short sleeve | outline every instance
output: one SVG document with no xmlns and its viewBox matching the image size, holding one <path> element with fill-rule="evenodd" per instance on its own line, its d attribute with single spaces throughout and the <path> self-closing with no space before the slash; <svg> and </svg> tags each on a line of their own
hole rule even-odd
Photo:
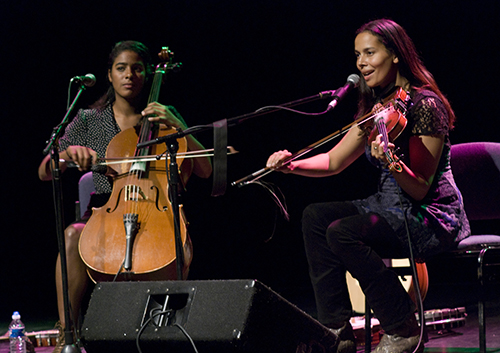
<svg viewBox="0 0 500 353">
<path fill-rule="evenodd" d="M 76 116 L 70 123 L 66 128 L 64 135 L 60 138 L 59 142 L 60 148 L 59 146 L 60 151 L 66 150 L 70 145 L 86 146 L 85 136 L 87 136 L 87 119 L 85 119 L 84 110 L 82 109 L 78 111 Z"/>
<path fill-rule="evenodd" d="M 432 95 L 424 96 L 417 100 L 412 107 L 414 123 L 412 129 L 412 134 L 417 135 L 447 135 L 449 131 L 449 120 L 447 111 L 442 101 L 434 94 Z"/>
</svg>

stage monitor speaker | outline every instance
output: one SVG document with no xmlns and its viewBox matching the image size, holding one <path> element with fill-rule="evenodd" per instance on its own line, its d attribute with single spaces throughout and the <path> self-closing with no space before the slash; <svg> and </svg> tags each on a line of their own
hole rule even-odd
<svg viewBox="0 0 500 353">
<path fill-rule="evenodd" d="M 290 353 L 336 352 L 337 336 L 328 329 L 266 286 L 255 280 L 214 280 L 210 281 L 172 281 L 101 283 L 97 284 L 92 294 L 81 332 L 83 345 L 87 353 L 132 352 L 139 353 L 138 342 L 141 353 L 160 352 L 195 352 L 193 345 L 197 348 L 199 353 L 217 352 Z"/>
</svg>

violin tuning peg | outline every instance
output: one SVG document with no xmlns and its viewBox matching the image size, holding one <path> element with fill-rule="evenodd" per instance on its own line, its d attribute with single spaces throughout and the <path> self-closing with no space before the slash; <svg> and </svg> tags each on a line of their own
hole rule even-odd
<svg viewBox="0 0 500 353">
<path fill-rule="evenodd" d="M 398 159 L 402 159 L 404 156 L 404 154 L 400 153 L 400 147 L 396 147 L 393 152 L 393 155 L 397 157 Z"/>
</svg>

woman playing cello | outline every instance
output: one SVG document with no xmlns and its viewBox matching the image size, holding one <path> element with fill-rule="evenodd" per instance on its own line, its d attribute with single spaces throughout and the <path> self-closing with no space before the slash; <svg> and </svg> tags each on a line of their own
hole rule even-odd
<svg viewBox="0 0 500 353">
<path fill-rule="evenodd" d="M 92 197 L 88 211 L 82 219 L 68 226 L 65 232 L 65 239 L 68 274 L 68 292 L 73 323 L 78 316 L 82 299 L 89 280 L 86 271 L 86 267 L 79 255 L 78 248 L 79 239 L 86 222 L 91 215 L 90 208 L 104 206 L 112 191 L 112 183 L 107 175 L 107 167 L 96 165 L 97 158 L 105 156 L 107 147 L 117 134 L 139 124 L 142 118 L 146 116 L 149 121 L 161 123 L 169 127 L 185 129 L 187 126 L 183 119 L 173 107 L 167 107 L 156 102 L 152 102 L 146 105 L 148 93 L 146 89 L 151 70 L 151 57 L 146 46 L 137 41 L 124 41 L 116 44 L 109 55 L 108 66 L 108 78 L 110 85 L 106 94 L 89 109 L 81 110 L 67 128 L 64 135 L 60 140 L 60 159 L 75 162 L 82 171 L 92 169 L 96 192 Z M 193 173 L 202 178 L 208 178 L 212 171 L 210 158 L 193 158 Z M 60 256 L 56 263 L 56 283 L 59 315 L 62 327 L 65 325 L 60 263 Z M 49 158 L 45 157 L 39 168 L 39 176 L 41 180 L 51 180 Z M 192 136 L 187 136 L 187 150 L 202 150 L 203 146 Z M 60 340 L 54 352 L 61 350 L 65 343 Z M 66 166 L 63 162 L 60 169 L 64 170 Z"/>
<path fill-rule="evenodd" d="M 319 321 L 332 329 L 340 338 L 338 352 L 353 353 L 357 350 L 349 319 L 353 313 L 346 283 L 346 270 L 357 279 L 371 307 L 386 333 L 377 347 L 376 352 L 411 352 L 417 348 L 421 353 L 425 345 L 419 343 L 421 333 L 414 316 L 415 306 L 396 275 L 384 265 L 382 258 L 409 257 L 409 245 L 405 223 L 407 218 L 413 252 L 418 259 L 452 248 L 456 243 L 469 235 L 470 231 L 460 193 L 455 184 L 450 167 L 450 147 L 449 132 L 453 127 L 455 117 L 450 105 L 419 58 L 413 43 L 401 26 L 391 20 L 381 19 L 364 24 L 356 33 L 354 48 L 357 69 L 361 72 L 360 95 L 357 118 L 378 111 L 380 104 L 399 87 L 408 92 L 413 102 L 406 114 L 407 126 L 395 142 L 402 153 L 397 169 L 388 164 L 386 149 L 392 151 L 395 147 L 392 142 L 384 143 L 381 134 L 376 133 L 374 139 L 369 139 L 370 132 L 356 124 L 329 152 L 289 163 L 282 163 L 292 155 L 287 150 L 277 152 L 269 157 L 266 166 L 283 172 L 312 177 L 330 176 L 340 173 L 363 154 L 380 170 L 378 192 L 364 200 L 310 204 L 303 212 L 302 227 L 311 280 L 315 295 Z"/>
</svg>

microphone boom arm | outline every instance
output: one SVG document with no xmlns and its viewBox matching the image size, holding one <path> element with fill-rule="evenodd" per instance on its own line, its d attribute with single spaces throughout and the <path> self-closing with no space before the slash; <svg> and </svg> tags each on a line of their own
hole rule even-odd
<svg viewBox="0 0 500 353">
<path fill-rule="evenodd" d="M 300 99 L 276 106 L 272 106 L 276 109 L 259 109 L 253 112 L 227 119 L 227 127 L 231 127 L 239 124 L 248 119 L 274 112 L 282 108 L 286 108 L 301 104 L 303 104 L 317 100 L 332 97 L 335 99 L 330 103 L 327 111 L 331 110 L 352 88 L 358 86 L 360 78 L 358 74 L 350 74 L 344 86 L 332 91 L 322 91 L 316 95 Z M 159 144 L 186 136 L 186 135 L 196 133 L 213 128 L 214 124 L 192 127 L 182 131 L 137 144 L 137 148 L 143 148 L 155 144 Z"/>
<path fill-rule="evenodd" d="M 233 127 L 251 118 L 271 113 L 279 110 L 279 107 L 289 107 L 314 101 L 320 99 L 328 98 L 334 95 L 336 91 L 324 91 L 312 96 L 308 97 L 286 103 L 276 106 L 276 109 L 262 110 L 258 110 L 254 112 L 245 114 L 231 118 L 227 120 L 227 127 Z M 173 139 L 178 139 L 190 134 L 193 134 L 213 128 L 213 124 L 195 126 L 167 135 L 148 141 L 137 144 L 137 148 L 142 148 L 157 144 L 164 143 Z"/>
</svg>

